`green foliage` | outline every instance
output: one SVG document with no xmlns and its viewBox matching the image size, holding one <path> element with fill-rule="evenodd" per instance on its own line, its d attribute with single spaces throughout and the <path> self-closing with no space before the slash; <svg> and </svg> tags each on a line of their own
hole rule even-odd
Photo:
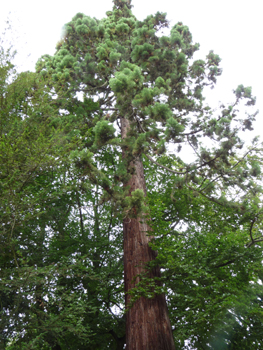
<svg viewBox="0 0 263 350">
<path fill-rule="evenodd" d="M 169 25 L 166 15 L 158 12 L 139 22 L 132 14 L 130 1 L 116 0 L 112 11 L 108 11 L 106 18 L 99 20 L 78 13 L 65 27 L 65 37 L 58 43 L 55 56 L 42 56 L 36 64 L 37 73 L 16 73 L 10 56 L 1 51 L 0 74 L 0 201 L 1 239 L 0 272 L 1 348 L 12 349 L 123 349 L 125 341 L 122 234 L 122 219 L 151 216 L 152 233 L 155 237 L 151 244 L 158 252 L 158 257 L 148 268 L 159 264 L 164 271 L 161 279 L 152 280 L 145 274 L 131 294 L 134 301 L 141 296 L 151 298 L 166 291 L 175 341 L 178 349 L 187 349 L 186 341 L 195 349 L 262 349 L 262 294 L 259 281 L 263 279 L 262 262 L 262 190 L 261 185 L 262 147 L 256 142 L 246 150 L 238 134 L 240 130 L 250 130 L 257 113 L 247 114 L 244 119 L 237 119 L 237 105 L 243 101 L 249 106 L 256 104 L 250 88 L 240 85 L 234 92 L 236 100 L 232 105 L 223 106 L 215 113 L 204 101 L 203 91 L 206 86 L 213 87 L 221 73 L 219 56 L 211 50 L 205 59 L 193 60 L 200 45 L 193 43 L 189 28 L 180 22 L 171 28 L 170 35 L 162 36 L 159 31 Z M 147 185 L 147 197 L 137 188 L 129 197 L 123 188 L 135 170 L 128 163 L 143 158 Z M 130 128 L 125 137 L 120 133 L 123 118 L 129 120 Z M 196 158 L 190 164 L 187 158 L 190 146 Z M 169 156 L 165 153 L 171 143 L 176 145 Z"/>
<path fill-rule="evenodd" d="M 216 203 L 196 191 L 180 187 L 174 188 L 175 176 L 168 175 L 165 171 L 153 171 L 151 164 L 147 163 L 147 184 L 149 188 L 149 204 L 153 221 L 152 228 L 155 233 L 155 239 L 152 247 L 158 251 L 158 256 L 155 262 L 163 268 L 162 283 L 162 289 L 160 289 L 160 281 L 156 280 L 156 287 L 152 286 L 151 293 L 160 293 L 165 290 L 169 301 L 171 320 L 174 331 L 176 344 L 179 349 L 188 348 L 185 344 L 186 338 L 189 346 L 199 349 L 220 348 L 233 349 L 237 346 L 243 349 L 249 348 L 260 349 L 262 341 L 261 332 L 258 327 L 262 322 L 262 297 L 260 280 L 262 275 L 262 247 L 259 241 L 252 249 L 251 236 L 256 235 L 262 224 L 262 212 L 257 205 L 247 202 L 247 208 L 227 201 L 223 206 L 220 202 Z M 147 277 L 133 292 L 133 299 L 147 292 Z M 171 161 L 164 157 L 162 164 L 171 166 Z M 258 216 L 258 226 L 254 226 L 254 215 Z M 160 185 L 156 187 L 157 179 Z M 246 198 L 251 198 L 248 192 Z M 213 187 L 212 192 L 217 190 Z M 196 186 L 193 182 L 192 187 Z"/>
<path fill-rule="evenodd" d="M 105 144 L 111 139 L 114 137 L 115 130 L 112 124 L 105 120 L 103 120 L 98 122 L 94 128 L 95 138 L 95 144 L 99 146 L 101 146 Z"/>
<path fill-rule="evenodd" d="M 122 288 L 117 281 L 122 272 L 120 238 L 116 228 L 114 238 L 109 234 L 116 223 L 110 207 L 98 206 L 98 191 L 95 197 L 91 196 L 94 187 L 84 182 L 83 168 L 91 167 L 93 171 L 91 159 L 93 154 L 83 146 L 91 139 L 93 144 L 94 138 L 83 122 L 88 116 L 87 111 L 97 110 L 96 105 L 84 101 L 86 116 L 82 115 L 84 106 L 77 106 L 78 120 L 67 115 L 60 115 L 49 90 L 32 72 L 13 76 L 13 81 L 7 81 L 13 66 L 9 65 L 3 76 L 1 101 L 6 108 L 1 110 L 0 159 L 1 170 L 0 174 L 1 240 L 0 309 L 1 348 L 10 349 L 22 348 L 49 349 L 60 346 L 61 349 L 76 348 L 104 348 L 110 344 L 114 348 L 118 338 L 123 339 L 123 321 L 121 316 L 113 316 L 109 310 L 116 302 L 118 306 Z M 101 341 L 101 332 L 108 333 Z M 86 205 L 90 209 L 85 212 Z"/>
<path fill-rule="evenodd" d="M 137 189 L 131 193 L 131 196 L 125 198 L 124 205 L 124 209 L 125 217 L 131 218 L 135 218 L 142 215 L 143 214 L 145 214 L 148 210 L 147 206 L 145 204 L 145 199 L 143 191 L 139 189 Z"/>
<path fill-rule="evenodd" d="M 174 138 L 180 133 L 184 131 L 184 126 L 178 123 L 177 120 L 171 117 L 167 120 L 167 124 L 166 135 L 168 140 L 172 138 L 172 139 Z"/>
</svg>

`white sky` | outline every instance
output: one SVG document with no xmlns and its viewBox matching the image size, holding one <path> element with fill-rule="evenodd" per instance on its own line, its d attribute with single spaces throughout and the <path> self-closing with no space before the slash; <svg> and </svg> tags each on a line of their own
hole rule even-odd
<svg viewBox="0 0 263 350">
<path fill-rule="evenodd" d="M 253 93 L 257 98 L 257 107 L 260 111 L 255 133 L 263 135 L 261 128 L 263 129 L 263 89 L 259 87 L 263 79 L 262 56 L 262 36 L 263 32 L 262 9 L 262 1 L 258 0 L 223 0 L 219 1 L 211 0 L 154 0 L 150 1 L 142 0 L 131 0 L 134 6 L 133 11 L 139 20 L 157 12 L 165 12 L 172 25 L 181 21 L 190 28 L 194 41 L 200 43 L 201 51 L 198 57 L 204 57 L 211 49 L 222 58 L 223 75 L 218 79 L 218 87 L 212 91 L 213 98 L 209 95 L 209 100 L 216 106 L 215 101 L 231 102 L 234 98 L 231 91 L 241 83 L 247 86 L 252 86 Z M 33 70 L 36 60 L 42 55 L 47 53 L 52 55 L 55 51 L 55 46 L 60 37 L 62 26 L 69 21 L 78 12 L 100 19 L 105 16 L 105 12 L 112 9 L 112 0 L 75 0 L 66 2 L 65 0 L 47 0 L 43 1 L 33 0 L 0 0 L 0 29 L 4 26 L 4 22 L 10 11 L 14 29 L 18 34 L 19 38 L 14 46 L 18 49 L 18 61 L 22 70 Z"/>
</svg>

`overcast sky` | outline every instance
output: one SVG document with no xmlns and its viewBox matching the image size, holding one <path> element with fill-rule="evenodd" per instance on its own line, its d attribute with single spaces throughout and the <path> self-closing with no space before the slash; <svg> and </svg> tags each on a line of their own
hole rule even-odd
<svg viewBox="0 0 263 350">
<path fill-rule="evenodd" d="M 147 15 L 156 13 L 157 11 L 165 12 L 172 25 L 181 21 L 190 28 L 194 41 L 200 43 L 201 49 L 198 58 L 203 57 L 212 49 L 222 58 L 223 75 L 218 79 L 218 88 L 212 91 L 213 98 L 209 92 L 209 101 L 215 105 L 218 100 L 229 102 L 233 101 L 232 90 L 242 83 L 246 86 L 252 86 L 253 94 L 257 96 L 257 107 L 260 111 L 258 117 L 257 132 L 262 134 L 263 124 L 263 89 L 259 87 L 263 79 L 262 56 L 262 36 L 263 32 L 262 9 L 262 2 L 258 0 L 243 1 L 239 0 L 223 0 L 219 1 L 209 0 L 154 0 L 150 1 L 140 0 L 131 0 L 134 6 L 133 11 L 138 19 L 144 19 Z M 18 61 L 22 70 L 34 70 L 34 64 L 42 54 L 54 54 L 56 42 L 60 39 L 61 31 L 64 24 L 70 21 L 77 11 L 99 19 L 105 16 L 105 12 L 112 9 L 112 0 L 75 0 L 68 2 L 64 0 L 47 0 L 43 1 L 31 0 L 0 0 L 1 7 L 0 20 L 0 30 L 10 12 L 13 28 L 20 38 L 14 43 L 18 50 Z"/>
</svg>

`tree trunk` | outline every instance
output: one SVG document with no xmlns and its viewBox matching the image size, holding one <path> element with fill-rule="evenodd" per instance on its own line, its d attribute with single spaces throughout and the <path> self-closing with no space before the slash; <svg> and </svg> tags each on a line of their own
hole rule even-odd
<svg viewBox="0 0 263 350">
<path fill-rule="evenodd" d="M 163 294 L 156 296 L 152 299 L 142 297 L 134 303 L 134 305 L 127 311 L 126 318 L 126 350 L 174 350 L 175 348 L 165 297 Z M 125 218 L 123 223 L 124 235 L 124 275 L 125 293 L 135 286 L 139 281 L 138 276 L 134 281 L 134 277 L 143 272 L 145 264 L 151 261 L 156 257 L 156 253 L 150 248 L 148 244 L 151 238 L 147 234 L 151 231 L 145 219 L 141 218 Z M 143 166 L 141 159 L 135 159 L 128 166 L 129 169 L 133 168 L 135 171 L 128 182 L 124 186 L 129 188 L 129 194 L 137 189 L 143 190 L 146 196 L 146 189 Z M 127 119 L 121 118 L 122 139 L 126 138 L 130 125 Z M 157 266 L 150 274 L 151 277 L 160 277 L 160 270 Z M 130 296 L 125 294 L 125 305 L 127 309 L 130 301 Z M 123 158 L 129 156 L 123 150 Z"/>
</svg>

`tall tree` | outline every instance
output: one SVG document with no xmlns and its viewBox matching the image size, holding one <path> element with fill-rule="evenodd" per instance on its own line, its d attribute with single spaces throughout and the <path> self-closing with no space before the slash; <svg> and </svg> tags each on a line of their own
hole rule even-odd
<svg viewBox="0 0 263 350">
<path fill-rule="evenodd" d="M 151 162 L 179 176 L 177 180 L 178 186 L 188 186 L 193 180 L 198 184 L 197 191 L 222 203 L 227 200 L 216 191 L 214 184 L 218 179 L 225 190 L 245 181 L 240 176 L 236 176 L 235 169 L 240 162 L 237 151 L 244 145 L 238 136 L 239 129 L 250 129 L 255 114 L 247 115 L 245 119 L 236 122 L 236 106 L 243 98 L 247 100 L 247 105 L 254 105 L 255 101 L 251 94 L 251 89 L 241 85 L 235 90 L 236 102 L 227 107 L 223 106 L 216 117 L 210 107 L 205 104 L 203 94 L 204 87 L 214 85 L 221 72 L 219 66 L 220 58 L 211 51 L 204 60 L 192 61 L 194 52 L 198 50 L 199 44 L 192 44 L 192 36 L 187 27 L 180 23 L 172 27 L 169 36 L 161 35 L 161 30 L 169 25 L 164 13 L 149 16 L 143 21 L 138 21 L 132 13 L 131 0 L 113 0 L 114 6 L 105 19 L 98 20 L 79 13 L 66 25 L 64 38 L 57 44 L 57 53 L 53 56 L 44 56 L 37 62 L 37 71 L 45 77 L 52 77 L 57 96 L 57 105 L 63 109 L 63 118 L 73 118 L 80 117 L 85 120 L 86 109 L 93 99 L 98 105 L 87 122 L 87 130 L 79 135 L 79 139 L 84 140 L 85 148 L 74 151 L 75 164 L 88 176 L 90 182 L 102 188 L 100 203 L 111 201 L 113 207 L 123 213 L 124 249 L 124 276 L 126 312 L 126 349 L 175 349 L 164 294 L 154 295 L 151 299 L 144 296 L 131 304 L 130 293 L 140 280 L 140 275 L 147 272 L 146 266 L 156 257 L 155 253 L 149 246 L 151 235 L 150 220 L 146 203 L 147 193 L 145 183 L 142 156 L 145 155 Z M 182 148 L 195 150 L 196 160 L 189 164 L 178 154 L 177 161 L 169 168 L 158 162 L 158 156 L 165 152 L 169 143 L 174 144 L 174 152 L 179 153 Z M 108 155 L 115 149 L 114 174 L 108 172 L 110 161 Z M 160 269 L 156 265 L 149 273 L 149 277 L 160 278 Z M 201 143 L 202 138 L 212 141 L 212 149 Z"/>
</svg>

